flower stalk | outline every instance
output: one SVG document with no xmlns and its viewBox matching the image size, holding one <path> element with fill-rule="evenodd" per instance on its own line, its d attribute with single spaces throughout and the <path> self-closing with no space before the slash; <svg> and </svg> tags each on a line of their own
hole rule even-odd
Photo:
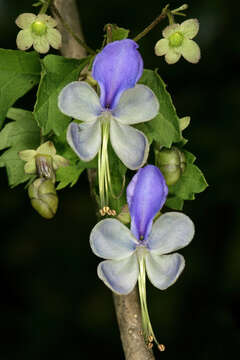
<svg viewBox="0 0 240 360">
<path fill-rule="evenodd" d="M 39 12 L 39 14 L 45 14 L 52 2 L 52 0 L 45 0 L 43 3 L 43 4 Z"/>
<path fill-rule="evenodd" d="M 173 16 L 171 15 L 180 15 L 185 16 L 185 14 L 179 12 L 179 11 L 184 10 L 188 8 L 188 4 L 184 4 L 178 8 L 173 10 L 169 10 L 169 4 L 164 7 L 159 15 L 154 19 L 150 25 L 149 25 L 143 30 L 135 37 L 132 39 L 137 42 L 138 41 L 145 36 L 154 28 L 163 20 L 167 17 L 167 16 L 172 18 L 173 20 Z"/>
</svg>

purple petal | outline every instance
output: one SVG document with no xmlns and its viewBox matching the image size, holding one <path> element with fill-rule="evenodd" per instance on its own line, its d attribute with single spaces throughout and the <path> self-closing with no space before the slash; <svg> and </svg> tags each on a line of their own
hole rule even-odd
<svg viewBox="0 0 240 360">
<path fill-rule="evenodd" d="M 141 240 L 145 239 L 146 240 L 151 230 L 153 219 L 156 214 L 162 207 L 166 200 L 168 189 L 163 176 L 158 168 L 152 165 L 148 165 L 143 168 L 139 169 L 135 176 L 132 179 L 127 188 L 127 199 L 130 211 L 131 219 L 131 230 L 137 239 Z"/>
<path fill-rule="evenodd" d="M 142 75 L 143 67 L 143 61 L 141 56 L 137 49 L 138 45 L 132 40 L 126 39 L 124 40 L 116 41 L 109 44 L 95 57 L 92 70 L 93 78 L 98 81 L 101 91 L 100 103 L 105 108 L 114 109 L 116 106 L 122 93 L 126 90 L 135 86 L 136 83 Z"/>
</svg>

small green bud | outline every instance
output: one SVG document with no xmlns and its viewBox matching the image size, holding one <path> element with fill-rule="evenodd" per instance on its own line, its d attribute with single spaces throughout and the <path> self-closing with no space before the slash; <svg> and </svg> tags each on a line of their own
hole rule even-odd
<svg viewBox="0 0 240 360">
<path fill-rule="evenodd" d="M 122 208 L 120 213 L 118 214 L 117 219 L 124 224 L 129 224 L 131 220 L 129 209 L 127 204 L 125 204 Z"/>
<path fill-rule="evenodd" d="M 58 206 L 58 198 L 55 187 L 52 181 L 48 179 L 47 180 L 43 178 L 39 178 L 33 182 L 29 187 L 28 190 L 28 194 L 31 200 L 31 203 L 34 209 L 43 217 L 47 219 L 50 219 L 54 217 L 56 213 Z"/>
<path fill-rule="evenodd" d="M 38 21 L 34 21 L 31 26 L 32 32 L 36 35 L 41 36 L 45 34 L 47 30 L 47 26 L 44 22 L 37 20 Z"/>
<path fill-rule="evenodd" d="M 155 151 L 155 160 L 156 164 L 160 169 L 165 179 L 167 185 L 169 186 L 175 184 L 179 179 L 182 173 L 184 172 L 186 164 L 186 160 L 184 155 L 178 148 L 174 147 L 170 149 L 156 150 Z"/>
<path fill-rule="evenodd" d="M 184 37 L 180 32 L 176 32 L 172 34 L 169 38 L 169 42 L 170 46 L 174 47 L 178 47 L 182 45 Z"/>
</svg>

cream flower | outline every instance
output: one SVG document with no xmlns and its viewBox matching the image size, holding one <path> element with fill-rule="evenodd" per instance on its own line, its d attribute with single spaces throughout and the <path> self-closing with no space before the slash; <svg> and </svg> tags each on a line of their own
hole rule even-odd
<svg viewBox="0 0 240 360">
<path fill-rule="evenodd" d="M 180 59 L 181 55 L 190 63 L 197 63 L 200 59 L 200 49 L 197 43 L 192 40 L 197 34 L 199 30 L 199 23 L 197 19 L 189 19 L 180 24 L 175 23 L 166 27 L 162 32 L 163 38 L 158 41 L 155 46 L 155 53 L 157 56 L 161 56 L 165 55 L 165 61 L 169 64 L 174 64 Z"/>
<path fill-rule="evenodd" d="M 23 13 L 17 17 L 16 21 L 16 25 L 22 29 L 18 34 L 16 39 L 17 47 L 21 50 L 26 50 L 33 46 L 34 50 L 40 53 L 47 53 L 49 50 L 50 45 L 55 49 L 59 49 L 61 47 L 62 39 L 61 35 L 59 31 L 55 29 L 57 23 L 52 17 L 45 14 L 36 15 L 31 13 Z"/>
</svg>

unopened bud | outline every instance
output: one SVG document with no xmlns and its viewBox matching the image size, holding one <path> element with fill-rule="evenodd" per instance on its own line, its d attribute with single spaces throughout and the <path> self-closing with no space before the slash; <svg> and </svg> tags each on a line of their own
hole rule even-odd
<svg viewBox="0 0 240 360">
<path fill-rule="evenodd" d="M 155 151 L 155 160 L 156 164 L 160 169 L 165 179 L 167 185 L 169 186 L 175 184 L 179 179 L 182 173 L 184 172 L 186 164 L 186 160 L 184 155 L 178 148 L 174 147 L 170 149 L 156 150 Z"/>
<path fill-rule="evenodd" d="M 31 203 L 34 209 L 43 217 L 47 219 L 49 219 L 53 218 L 56 213 L 58 206 L 58 199 L 55 187 L 53 183 L 50 179 L 39 178 L 33 182 L 29 187 L 28 190 L 28 194 L 31 200 Z"/>
</svg>

